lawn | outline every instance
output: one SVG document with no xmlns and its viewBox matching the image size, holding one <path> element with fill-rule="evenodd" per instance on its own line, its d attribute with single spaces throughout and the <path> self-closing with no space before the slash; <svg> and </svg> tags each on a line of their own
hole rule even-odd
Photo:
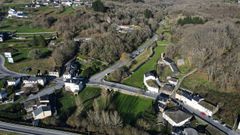
<svg viewBox="0 0 240 135">
<path fill-rule="evenodd" d="M 124 84 L 133 86 L 135 87 L 144 88 L 143 79 L 144 74 L 149 71 L 154 70 L 156 69 L 156 65 L 159 58 L 160 58 L 162 52 L 163 53 L 165 50 L 165 46 L 166 46 L 168 42 L 162 41 L 164 42 L 158 42 L 158 44 L 156 48 L 154 50 L 154 55 L 144 64 L 129 77 L 123 81 Z"/>
<path fill-rule="evenodd" d="M 31 47 L 27 44 L 29 44 L 29 42 L 22 41 L 24 42 L 14 42 L 9 41 L 2 43 L 0 47 L 0 53 L 7 52 L 12 52 L 12 56 L 14 60 L 15 64 L 11 64 L 6 61 L 5 64 L 8 69 L 11 70 L 22 73 L 28 73 L 32 74 L 37 72 L 38 68 L 39 69 L 43 72 L 46 70 L 52 70 L 53 66 L 54 68 L 54 63 L 53 59 L 49 58 L 49 57 L 37 59 L 38 60 L 33 59 L 29 56 L 29 52 L 33 49 L 38 49 L 40 50 L 42 54 L 48 54 L 52 52 L 46 47 L 38 46 Z M 27 72 L 23 70 L 29 67 L 33 68 L 31 72 Z"/>
<path fill-rule="evenodd" d="M 130 71 L 133 71 L 142 64 L 146 61 L 147 61 L 148 58 L 153 54 L 153 50 L 151 46 L 150 48 L 145 49 L 143 53 L 138 56 L 137 57 L 134 62 L 135 63 L 131 64 L 130 69 Z"/>
<path fill-rule="evenodd" d="M 100 95 L 101 90 L 100 88 L 88 87 L 87 87 L 79 93 L 78 96 L 74 96 L 72 93 L 64 91 L 64 90 L 57 95 L 58 97 L 58 103 L 57 101 L 58 110 L 60 117 L 64 118 L 68 117 L 72 114 L 73 114 L 76 108 L 76 98 L 80 98 L 84 105 L 85 109 L 89 109 L 92 105 L 94 97 L 95 98 Z"/>
<path fill-rule="evenodd" d="M 3 31 L 10 31 L 14 32 L 14 31 L 22 33 L 22 32 L 25 33 L 43 32 L 51 32 L 51 30 L 46 28 L 39 27 L 33 26 L 32 25 L 31 21 L 26 19 L 4 19 L 4 20 L 0 22 L 0 30 Z"/>
<path fill-rule="evenodd" d="M 113 101 L 116 106 L 117 111 L 118 111 L 125 121 L 129 123 L 134 121 L 146 111 L 152 109 L 152 100 L 150 99 L 145 98 L 136 96 L 127 95 L 120 93 L 116 93 L 116 94 Z"/>
<path fill-rule="evenodd" d="M 0 131 L 0 135 L 21 135 L 13 132 L 4 131 Z"/>
</svg>

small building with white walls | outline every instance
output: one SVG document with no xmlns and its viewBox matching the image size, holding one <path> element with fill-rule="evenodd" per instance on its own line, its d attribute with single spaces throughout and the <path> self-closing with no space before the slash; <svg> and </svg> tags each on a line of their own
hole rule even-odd
<svg viewBox="0 0 240 135">
<path fill-rule="evenodd" d="M 6 83 L 7 81 L 7 86 L 16 86 L 20 84 L 21 82 L 21 78 L 9 78 L 11 79 L 7 79 L 7 80 Z"/>
<path fill-rule="evenodd" d="M 38 108 L 32 111 L 34 112 L 32 112 L 34 120 L 37 120 L 44 119 L 51 116 L 52 114 L 50 106 L 38 106 L 40 107 L 36 107 Z"/>
<path fill-rule="evenodd" d="M 27 79 L 23 79 L 23 84 L 27 85 L 31 85 L 38 84 L 42 86 L 45 86 L 46 82 L 46 78 L 44 77 L 30 77 Z"/>
<path fill-rule="evenodd" d="M 162 113 L 162 115 L 165 121 L 166 120 L 171 126 L 175 127 L 179 127 L 183 126 L 188 122 L 191 120 L 192 116 L 192 115 L 186 112 L 179 109 L 175 110 L 167 110 Z"/>
<path fill-rule="evenodd" d="M 152 71 L 145 73 L 144 76 L 144 84 L 147 88 L 149 92 L 154 93 L 158 93 L 160 88 L 160 82 L 156 74 L 157 73 L 155 73 Z"/>
<path fill-rule="evenodd" d="M 73 94 L 78 94 L 79 91 L 83 89 L 83 81 L 82 83 L 81 79 L 77 78 L 70 78 L 72 79 L 68 79 L 64 82 L 65 90 L 68 91 L 75 93 Z"/>
</svg>

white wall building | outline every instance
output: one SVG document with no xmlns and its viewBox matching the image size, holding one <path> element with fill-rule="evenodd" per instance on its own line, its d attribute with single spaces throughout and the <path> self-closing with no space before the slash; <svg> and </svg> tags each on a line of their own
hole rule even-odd
<svg viewBox="0 0 240 135">
<path fill-rule="evenodd" d="M 21 79 L 19 78 L 13 78 L 9 80 L 7 80 L 7 86 L 17 86 L 19 83 L 20 85 Z"/>
<path fill-rule="evenodd" d="M 11 8 L 10 8 L 8 12 L 8 17 L 12 17 L 23 18 L 27 18 L 27 16 L 21 11 L 17 11 Z"/>
<path fill-rule="evenodd" d="M 46 78 L 38 77 L 30 77 L 30 78 L 23 80 L 23 84 L 28 85 L 38 84 L 44 86 L 45 86 L 46 82 Z"/>
<path fill-rule="evenodd" d="M 38 106 L 40 107 L 36 107 L 38 108 L 32 111 L 34 112 L 32 112 L 34 120 L 44 119 L 51 116 L 52 114 L 50 106 Z"/>
<path fill-rule="evenodd" d="M 181 101 L 185 104 L 195 109 L 200 111 L 201 112 L 205 113 L 206 115 L 211 116 L 213 115 L 213 110 L 210 110 L 205 107 L 204 106 L 200 104 L 203 100 L 204 102 L 204 98 L 201 97 L 197 95 L 194 95 L 192 92 L 184 90 L 180 90 L 182 91 L 180 93 L 176 93 L 175 96 L 175 98 Z"/>
<path fill-rule="evenodd" d="M 165 120 L 170 124 L 175 127 L 179 127 L 183 126 L 188 122 L 189 122 L 192 117 L 193 116 L 180 110 L 172 111 L 167 110 L 163 112 L 162 115 Z"/>
<path fill-rule="evenodd" d="M 81 80 L 77 78 L 73 78 L 71 79 L 67 79 L 64 83 L 65 89 L 66 91 L 70 91 L 74 93 L 74 94 L 78 94 L 79 91 L 83 89 L 83 84 Z"/>
<path fill-rule="evenodd" d="M 144 83 L 144 84 L 147 88 L 149 92 L 154 93 L 158 93 L 160 88 L 159 89 L 160 85 L 159 87 L 160 80 L 159 82 L 158 76 L 157 78 L 155 74 L 151 72 L 148 72 L 144 74 L 144 81 L 143 79 Z M 155 81 L 157 86 L 154 87 L 154 86 L 149 85 L 149 81 Z"/>
</svg>

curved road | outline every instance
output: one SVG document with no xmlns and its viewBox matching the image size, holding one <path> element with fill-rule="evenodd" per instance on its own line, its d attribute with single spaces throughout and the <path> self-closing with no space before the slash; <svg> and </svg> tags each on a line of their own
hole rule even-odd
<svg viewBox="0 0 240 135">
<path fill-rule="evenodd" d="M 1 54 L 0 57 L 0 78 L 3 77 L 9 76 L 14 77 L 26 76 L 26 74 L 17 73 L 9 70 L 4 66 L 5 60 L 5 59 Z"/>
</svg>

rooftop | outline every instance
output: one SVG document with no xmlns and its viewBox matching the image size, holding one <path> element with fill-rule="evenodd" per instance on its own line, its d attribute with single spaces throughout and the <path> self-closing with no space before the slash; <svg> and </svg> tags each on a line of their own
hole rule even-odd
<svg viewBox="0 0 240 135">
<path fill-rule="evenodd" d="M 192 117 L 192 115 L 186 112 L 179 109 L 175 110 L 166 110 L 165 113 L 168 117 L 172 119 L 175 123 L 179 123 L 183 121 Z"/>
</svg>

